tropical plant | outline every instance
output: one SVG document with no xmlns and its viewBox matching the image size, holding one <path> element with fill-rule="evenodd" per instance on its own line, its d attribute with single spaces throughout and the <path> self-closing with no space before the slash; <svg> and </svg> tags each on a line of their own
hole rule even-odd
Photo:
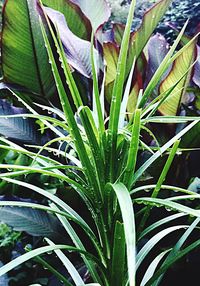
<svg viewBox="0 0 200 286">
<path fill-rule="evenodd" d="M 13 4 L 20 17 L 22 12 L 25 25 L 31 26 L 32 30 L 31 37 L 27 34 L 18 55 L 8 49 L 9 37 L 13 32 L 14 23 L 6 24 L 3 34 L 3 43 L 4 47 L 3 64 L 4 79 L 23 86 L 49 99 L 56 87 L 62 110 L 40 104 L 41 108 L 53 113 L 54 116 L 38 113 L 24 98 L 24 92 L 12 92 L 31 113 L 24 114 L 8 115 L 8 118 L 35 118 L 55 133 L 55 137 L 44 145 L 31 146 L 34 150 L 30 151 L 26 145 L 20 146 L 5 138 L 1 138 L 2 150 L 9 149 L 29 157 L 32 161 L 29 166 L 18 164 L 0 164 L 2 180 L 30 190 L 46 198 L 49 204 L 11 201 L 1 201 L 0 206 L 33 208 L 56 215 L 73 244 L 57 244 L 48 238 L 44 239 L 47 245 L 31 250 L 0 268 L 0 276 L 33 257 L 66 285 L 99 285 L 103 286 L 122 285 L 150 285 L 158 285 L 166 272 L 176 261 L 200 245 L 199 239 L 188 242 L 189 235 L 196 230 L 200 219 L 200 211 L 186 205 L 185 201 L 199 199 L 199 194 L 176 186 L 163 185 L 174 158 L 183 150 L 179 146 L 180 138 L 199 123 L 199 117 L 170 115 L 156 116 L 155 113 L 170 99 L 172 101 L 185 88 L 188 76 L 196 60 L 190 53 L 196 38 L 191 40 L 175 53 L 177 47 L 184 33 L 185 25 L 145 88 L 143 93 L 140 89 L 135 108 L 126 115 L 128 99 L 137 58 L 143 49 L 157 22 L 171 1 L 160 1 L 147 16 L 145 25 L 130 38 L 131 25 L 134 12 L 135 0 L 131 4 L 126 26 L 124 30 L 117 58 L 116 72 L 112 81 L 112 92 L 109 108 L 105 108 L 104 84 L 111 73 L 109 64 L 106 72 L 98 56 L 101 49 L 99 34 L 95 31 L 110 13 L 105 14 L 100 18 L 92 13 L 93 4 L 105 9 L 105 1 L 91 1 L 90 6 L 85 5 L 85 1 L 77 0 L 70 3 L 71 7 L 78 4 L 82 14 L 86 12 L 92 33 L 90 49 L 88 54 L 88 42 L 81 42 L 85 52 L 81 54 L 77 48 L 80 43 L 78 39 L 72 35 L 61 13 L 50 8 L 43 7 L 41 2 L 29 1 L 8 1 L 5 17 L 11 18 Z M 76 191 L 83 204 L 84 213 L 69 206 L 68 201 L 31 182 L 20 178 L 35 173 L 55 178 L 64 183 L 63 193 Z M 154 137 L 148 127 L 150 122 L 161 124 L 174 123 L 188 123 L 162 146 L 148 146 L 144 139 L 144 130 Z M 163 89 L 153 101 L 148 100 L 155 90 L 163 75 L 172 64 L 186 54 L 190 60 L 181 74 L 177 73 L 170 85 Z M 83 91 L 76 82 L 77 71 L 93 81 L 92 104 L 84 104 L 85 96 L 78 91 Z M 162 155 L 165 159 L 165 165 L 159 173 L 158 181 L 152 184 L 144 183 L 148 170 Z M 57 255 L 71 276 L 72 282 L 41 256 L 52 251 Z M 71 262 L 67 253 L 78 253 L 89 272 L 89 281 L 80 276 L 77 264 Z M 18 62 L 11 70 L 12 61 L 16 63 L 16 58 L 20 58 L 20 53 L 27 56 L 24 62 L 33 56 L 42 63 L 39 69 L 35 62 L 25 66 L 24 77 L 19 73 L 21 66 Z M 162 239 L 177 231 L 176 241 L 164 250 L 152 252 Z M 68 9 L 64 9 L 65 0 L 59 7 L 58 1 L 46 1 L 42 3 L 62 11 L 67 18 Z M 152 212 L 159 207 L 163 208 L 163 216 L 153 221 Z M 32 11 L 29 22 L 24 11 L 25 2 Z M 143 164 L 140 159 L 145 150 L 152 154 Z M 52 151 L 57 155 L 53 159 L 42 151 Z M 40 54 L 37 46 L 31 47 L 34 43 L 42 46 Z M 35 35 L 39 35 L 40 42 L 33 41 Z M 186 217 L 192 217 L 183 223 L 179 220 Z M 141 41 L 145 30 L 145 42 Z M 150 266 L 144 266 L 147 258 Z M 22 27 L 16 26 L 16 30 L 21 31 Z M 167 210 L 174 211 L 169 216 Z M 48 65 L 43 64 L 46 57 Z M 51 144 L 59 142 L 58 147 Z M 77 56 L 81 63 L 77 63 Z M 65 150 L 61 148 L 65 143 Z"/>
</svg>

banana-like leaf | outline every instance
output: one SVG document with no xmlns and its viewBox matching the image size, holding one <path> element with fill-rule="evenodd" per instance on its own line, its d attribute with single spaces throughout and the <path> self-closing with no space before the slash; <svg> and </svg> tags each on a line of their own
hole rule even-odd
<svg viewBox="0 0 200 286">
<path fill-rule="evenodd" d="M 197 47 L 197 54 L 198 60 L 196 64 L 195 63 L 194 71 L 193 80 L 196 85 L 200 88 L 200 75 L 199 77 L 200 73 L 200 48 L 198 45 Z"/>
<path fill-rule="evenodd" d="M 125 27 L 125 25 L 119 23 L 115 23 L 113 26 L 113 31 L 115 43 L 116 42 L 120 47 L 122 39 Z"/>
<path fill-rule="evenodd" d="M 128 99 L 127 107 L 128 117 L 131 118 L 136 108 L 137 103 L 138 95 L 140 91 L 140 87 L 138 82 L 137 80 L 133 86 Z"/>
<path fill-rule="evenodd" d="M 169 49 L 169 45 L 163 35 L 157 33 L 157 34 L 150 38 L 150 39 L 147 46 L 148 46 L 148 65 L 145 82 L 145 86 L 147 85 L 159 66 L 166 55 Z M 162 77 L 161 80 L 166 76 L 166 72 Z"/>
<path fill-rule="evenodd" d="M 185 51 L 181 54 L 178 57 L 173 64 L 173 66 L 169 74 L 168 75 L 161 84 L 160 87 L 160 93 L 162 93 L 166 91 L 172 87 L 190 67 L 193 63 L 195 59 L 196 55 L 196 43 L 194 40 Z M 180 104 L 186 91 L 187 86 L 191 76 L 191 70 L 177 85 L 174 89 L 172 94 L 170 94 L 168 98 L 164 101 L 159 108 L 159 111 L 164 115 L 172 115 L 170 116 L 176 115 Z"/>
<path fill-rule="evenodd" d="M 104 0 L 90 0 L 88 4 L 88 0 L 71 0 L 71 1 L 79 6 L 84 14 L 85 14 L 90 21 L 94 32 L 96 32 L 97 28 L 101 25 L 105 23 L 109 18 L 111 14 L 111 11 L 109 7 L 107 2 Z"/>
<path fill-rule="evenodd" d="M 2 45 L 2 66 L 4 82 L 17 84 L 26 88 L 35 93 L 49 98 L 55 91 L 55 85 L 44 42 L 39 22 L 38 4 L 38 0 L 7 0 L 3 10 L 3 22 Z M 41 8 L 40 11 L 42 13 Z"/>
<path fill-rule="evenodd" d="M 116 75 L 117 71 L 117 63 L 119 55 L 119 50 L 118 46 L 114 43 L 108 42 L 110 43 L 104 43 L 103 46 L 103 50 L 104 58 L 106 62 L 107 68 L 105 85 L 107 85 L 115 80 Z"/>
<path fill-rule="evenodd" d="M 136 32 L 132 33 L 130 42 L 129 51 L 128 63 L 131 63 L 134 57 L 138 57 L 141 52 L 147 43 L 158 23 L 165 13 L 169 6 L 172 1 L 173 0 L 162 0 L 157 3 L 150 9 L 147 11 L 143 18 L 142 24 L 141 26 Z"/>
<path fill-rule="evenodd" d="M 0 100 L 0 116 L 5 116 L 5 117 L 1 118 L 0 123 L 0 134 L 6 137 L 20 141 L 28 143 L 36 144 L 41 143 L 39 132 L 37 132 L 37 128 L 36 125 L 32 119 L 28 118 L 26 119 L 22 117 L 12 118 L 10 118 L 6 117 L 6 116 L 10 115 L 14 115 L 18 114 L 27 113 L 23 108 L 18 108 L 13 106 L 9 103 L 4 100 Z"/>
<path fill-rule="evenodd" d="M 74 34 L 82 39 L 89 40 L 90 40 L 91 36 L 91 33 L 92 29 L 91 24 L 89 20 L 84 14 L 81 10 L 79 6 L 75 4 L 68 0 L 42 0 L 42 3 L 46 6 L 53 9 L 58 11 L 64 14 L 67 24 L 69 28 Z"/>
<path fill-rule="evenodd" d="M 61 233 L 62 229 L 61 225 L 56 217 L 47 213 L 43 211 L 29 208 L 25 208 L 13 207 L 5 206 L 7 207 L 1 207 L 0 209 L 0 213 L 1 221 L 7 224 L 17 231 L 24 231 L 31 235 L 36 236 L 43 236 L 51 238 L 58 238 Z"/>
<path fill-rule="evenodd" d="M 46 12 L 48 16 L 57 28 L 59 32 L 61 40 L 64 46 L 64 48 L 68 61 L 68 62 L 72 67 L 85 76 L 89 78 L 93 77 L 92 76 L 92 70 L 90 58 L 90 49 L 91 45 L 89 41 L 84 41 L 86 40 L 81 39 L 72 33 L 69 29 L 66 22 L 64 15 L 59 12 L 54 10 L 50 8 L 45 8 L 45 12 Z M 97 52 L 95 49 L 95 55 L 97 60 Z"/>
</svg>

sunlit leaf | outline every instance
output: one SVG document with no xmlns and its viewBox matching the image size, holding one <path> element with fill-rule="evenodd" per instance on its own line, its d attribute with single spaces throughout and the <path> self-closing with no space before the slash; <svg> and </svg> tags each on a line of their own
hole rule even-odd
<svg viewBox="0 0 200 286">
<path fill-rule="evenodd" d="M 79 6 L 84 14 L 85 14 L 90 21 L 93 28 L 94 32 L 96 32 L 97 28 L 108 20 L 111 14 L 110 8 L 105 0 L 90 0 L 89 4 L 88 5 L 88 0 L 71 0 L 71 1 Z"/>
<path fill-rule="evenodd" d="M 189 68 L 195 59 L 195 49 L 196 45 L 195 41 L 190 44 L 190 45 L 175 61 L 173 65 L 172 69 L 169 74 L 161 84 L 160 89 L 160 93 L 164 92 L 174 85 L 177 81 Z M 181 101 L 182 100 L 186 90 L 189 80 L 190 80 L 191 72 L 190 72 L 179 82 L 172 92 L 165 101 L 159 108 L 159 110 L 162 114 L 167 115 L 176 115 Z"/>
</svg>

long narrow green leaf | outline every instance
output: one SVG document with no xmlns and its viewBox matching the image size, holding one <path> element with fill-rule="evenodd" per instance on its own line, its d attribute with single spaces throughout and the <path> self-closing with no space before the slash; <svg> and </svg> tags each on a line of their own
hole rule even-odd
<svg viewBox="0 0 200 286">
<path fill-rule="evenodd" d="M 109 125 L 108 130 L 108 142 L 107 140 L 108 148 L 108 155 L 110 167 L 109 174 L 110 172 L 111 182 L 113 179 L 114 173 L 114 168 L 113 168 L 115 160 L 114 161 L 115 156 L 117 140 L 117 134 L 119 119 L 121 102 L 122 96 L 125 77 L 126 67 L 126 63 L 128 50 L 129 40 L 130 33 L 132 20 L 134 12 L 136 1 L 132 0 L 131 7 L 130 5 L 129 13 L 122 41 L 119 57 L 117 65 L 117 73 L 113 88 L 111 104 L 110 113 Z"/>
<path fill-rule="evenodd" d="M 200 221 L 200 217 L 196 218 L 186 231 L 184 233 L 175 245 L 171 250 L 164 262 L 162 263 L 161 267 L 165 265 L 171 258 L 176 256 L 185 242 L 188 238 L 189 236 L 196 227 Z M 161 276 L 156 280 L 152 286 L 158 286 L 165 272 L 163 272 Z"/>
<path fill-rule="evenodd" d="M 88 140 L 88 143 L 91 149 L 91 155 L 93 155 L 91 159 L 93 159 L 97 175 L 96 174 L 96 179 L 98 183 L 98 189 L 96 189 L 96 196 L 97 196 L 103 201 L 104 200 L 102 192 L 104 188 L 105 184 L 104 162 L 102 156 L 101 150 L 99 145 L 97 141 L 97 132 L 93 117 L 92 116 L 90 109 L 86 106 L 80 109 L 79 114 L 80 112 L 82 123 L 83 121 L 84 128 L 86 132 Z"/>
<path fill-rule="evenodd" d="M 129 97 L 132 81 L 133 73 L 135 69 L 135 67 L 136 59 L 134 58 L 132 65 L 131 70 L 128 77 L 124 93 L 123 98 L 120 109 L 119 124 L 119 129 L 124 127 L 125 125 L 126 116 L 126 111 Z"/>
<path fill-rule="evenodd" d="M 165 207 L 167 210 L 172 211 L 178 211 L 187 214 L 191 216 L 198 217 L 200 216 L 200 210 L 197 210 L 183 205 L 179 203 L 173 202 L 169 200 L 165 199 L 151 198 L 147 197 L 143 197 L 134 200 L 136 203 L 150 205 L 156 207 Z M 198 198 L 200 197 L 198 196 L 197 196 Z M 192 195 L 191 197 L 193 198 Z"/>
<path fill-rule="evenodd" d="M 171 250 L 169 249 L 168 249 L 164 251 L 157 256 L 150 264 L 144 275 L 142 280 L 140 286 L 145 286 L 147 282 L 153 275 L 158 265 L 163 258 L 166 254 L 167 253 Z"/>
<path fill-rule="evenodd" d="M 199 120 L 200 120 L 199 116 L 183 116 L 179 115 L 181 116 L 155 116 L 140 120 L 143 122 L 141 123 L 145 122 L 160 123 L 172 123 L 170 124 L 177 123 L 186 123 L 190 121 Z"/>
<path fill-rule="evenodd" d="M 94 113 L 95 114 L 97 114 L 98 122 L 98 126 L 101 136 L 102 137 L 105 131 L 104 120 L 103 116 L 104 112 L 104 110 L 102 110 L 102 108 L 100 100 L 100 95 L 99 91 L 97 74 L 96 70 L 94 54 L 94 48 L 93 44 L 94 40 L 94 33 L 93 31 L 91 38 L 91 63 L 92 67 L 93 83 L 93 95 L 94 93 L 93 103 L 94 109 L 93 107 Z"/>
<path fill-rule="evenodd" d="M 74 116 L 73 112 L 68 99 L 61 79 L 56 64 L 54 56 L 52 51 L 43 25 L 41 21 L 41 27 L 46 46 L 47 46 L 47 50 L 49 58 L 50 58 L 52 69 L 56 83 L 61 103 L 62 107 L 68 123 L 70 129 L 70 133 L 74 140 L 74 143 L 83 167 L 85 167 L 85 173 L 91 185 L 94 189 L 95 190 L 99 188 L 96 184 L 96 180 L 93 179 L 96 177 L 94 170 L 91 164 L 87 153 L 80 133 L 76 122 Z M 91 199 L 94 199 L 95 195 L 93 191 L 93 189 L 90 193 Z M 78 94 L 75 90 L 75 94 L 77 95 Z M 54 33 L 51 35 L 55 37 Z"/>
<path fill-rule="evenodd" d="M 124 225 L 125 238 L 126 242 L 127 252 L 127 258 L 128 270 L 129 280 L 130 286 L 135 286 L 135 272 L 136 274 L 135 261 L 136 257 L 135 256 L 136 251 L 135 224 L 133 207 L 130 195 L 128 190 L 124 184 L 120 183 L 116 183 L 114 184 L 109 184 L 109 188 L 110 186 L 116 194 L 121 211 Z"/>
<path fill-rule="evenodd" d="M 18 257 L 10 262 L 6 264 L 0 268 L 0 276 L 1 276 L 25 262 L 39 255 L 60 249 L 82 253 L 87 256 L 91 256 L 86 252 L 82 251 L 76 248 L 66 245 L 57 245 L 53 246 L 46 246 L 38 248 L 22 255 Z"/>
<path fill-rule="evenodd" d="M 136 265 L 136 269 L 138 269 L 141 264 L 146 257 L 147 255 L 153 248 L 157 243 L 167 235 L 170 234 L 175 231 L 189 227 L 186 225 L 177 225 L 165 229 L 156 234 L 150 239 L 148 241 L 137 254 L 136 257 L 137 260 Z"/>
<path fill-rule="evenodd" d="M 133 176 L 135 169 L 137 159 L 137 155 L 139 146 L 140 126 L 141 127 L 140 121 L 141 111 L 142 110 L 138 109 L 135 112 L 133 125 L 132 128 L 132 132 L 131 139 L 128 156 L 127 160 L 127 164 L 124 173 L 123 183 L 127 186 L 128 190 L 130 189 L 131 185 L 131 179 Z"/>
<path fill-rule="evenodd" d="M 138 241 L 148 234 L 149 233 L 154 230 L 158 227 L 162 226 L 167 223 L 169 223 L 169 222 L 177 219 L 181 217 L 186 216 L 186 214 L 182 213 L 176 213 L 178 214 L 174 214 L 166 217 L 162 219 L 157 221 L 146 228 L 145 228 L 143 232 L 142 231 L 140 235 L 139 233 Z"/>
<path fill-rule="evenodd" d="M 83 285 L 81 286 L 85 286 L 85 284 L 80 275 L 74 266 L 71 262 L 66 256 L 60 249 L 55 249 L 54 251 L 65 267 L 69 273 L 73 280 L 76 286 Z M 47 238 L 45 239 L 50 246 L 55 246 L 55 244 L 49 239 Z"/>
<path fill-rule="evenodd" d="M 171 151 L 165 164 L 160 175 L 157 183 L 155 188 L 154 188 L 153 192 L 151 196 L 152 198 L 156 198 L 157 197 L 160 190 L 163 182 L 164 182 L 170 167 L 171 167 L 172 162 L 176 154 L 178 146 L 180 141 L 176 141 L 173 146 Z M 146 209 L 142 219 L 140 223 L 139 230 L 139 234 L 143 228 L 144 227 L 147 220 L 150 214 L 151 207 L 147 207 L 147 209 Z"/>
<path fill-rule="evenodd" d="M 61 216 L 58 214 L 57 216 L 60 221 L 65 229 L 72 240 L 75 246 L 80 249 L 84 251 L 86 251 L 86 250 L 82 242 L 77 234 L 69 222 L 65 217 Z M 88 260 L 86 256 L 82 255 L 82 258 L 85 264 L 88 268 L 90 272 L 93 279 L 100 282 L 100 278 L 98 274 L 96 269 L 91 261 Z M 55 210 L 58 210 L 58 208 L 56 205 L 52 204 L 51 203 L 51 208 Z M 104 259 L 102 256 L 102 254 L 100 250 L 99 252 L 100 256 L 103 264 L 104 263 L 105 263 Z"/>
<path fill-rule="evenodd" d="M 118 221 L 117 220 L 115 225 L 114 240 L 113 247 L 112 260 L 111 279 L 111 285 L 119 286 L 123 285 L 124 278 L 124 274 L 125 260 L 126 259 L 125 254 L 125 248 L 126 242 L 125 244 L 124 228 L 123 224 Z M 117 276 L 117 280 L 116 278 Z"/>
<path fill-rule="evenodd" d="M 140 168 L 136 171 L 132 181 L 132 185 L 131 183 L 132 186 L 137 180 L 151 164 L 165 152 L 170 146 L 174 144 L 174 142 L 178 140 L 186 133 L 192 128 L 199 122 L 199 120 L 195 120 L 183 129 L 176 135 L 165 144 L 161 147 L 160 146 L 160 150 L 158 151 L 147 160 Z"/>
<path fill-rule="evenodd" d="M 170 266 L 171 266 L 177 261 L 193 250 L 198 247 L 200 247 L 200 241 L 198 238 L 198 240 L 194 242 L 187 247 L 181 251 L 174 257 L 171 258 L 169 262 L 162 267 L 159 268 L 159 269 L 153 276 L 146 284 L 145 286 L 152 286 L 154 281 L 164 272 L 170 268 Z"/>
<path fill-rule="evenodd" d="M 66 286 L 73 286 L 68 280 L 68 279 L 59 272 L 52 266 L 49 263 L 39 256 L 35 257 L 37 258 L 34 258 L 35 261 L 40 264 L 49 271 L 56 277 L 58 278 L 60 282 L 61 282 Z M 26 249 L 27 251 L 27 246 Z"/>
</svg>

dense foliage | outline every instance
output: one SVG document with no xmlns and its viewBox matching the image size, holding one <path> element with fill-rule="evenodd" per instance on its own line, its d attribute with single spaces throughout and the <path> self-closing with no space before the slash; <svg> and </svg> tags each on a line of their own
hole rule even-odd
<svg viewBox="0 0 200 286">
<path fill-rule="evenodd" d="M 1 277 L 23 263 L 33 259 L 52 274 L 54 282 L 45 280 L 44 285 L 94 285 L 109 286 L 160 285 L 164 279 L 167 271 L 180 259 L 199 246 L 199 227 L 200 213 L 197 202 L 200 196 L 194 187 L 188 188 L 190 177 L 182 179 L 181 164 L 199 144 L 199 138 L 195 138 L 199 128 L 198 104 L 199 84 L 198 34 L 192 39 L 185 36 L 186 22 L 170 48 L 163 35 L 151 35 L 170 4 L 170 0 L 160 0 L 146 13 L 141 26 L 136 32 L 131 32 L 132 20 L 136 3 L 132 0 L 126 25 L 114 24 L 110 31 L 104 31 L 104 23 L 108 21 L 111 12 L 105 0 L 90 0 L 90 6 L 83 0 L 31 0 L 7 0 L 3 9 L 3 26 L 1 46 L 2 58 L 1 108 L 0 137 L 2 154 L 0 158 L 2 200 L 0 212 L 1 219 L 16 230 L 25 232 L 33 236 L 45 237 L 45 240 L 23 248 L 24 253 L 0 268 Z M 172 237 L 168 243 L 167 237 Z"/>
</svg>

